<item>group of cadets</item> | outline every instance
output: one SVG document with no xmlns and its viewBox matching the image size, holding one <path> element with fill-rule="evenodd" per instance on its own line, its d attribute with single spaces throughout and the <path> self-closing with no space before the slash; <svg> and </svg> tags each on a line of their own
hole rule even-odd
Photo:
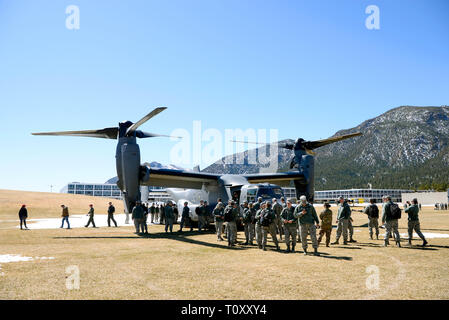
<svg viewBox="0 0 449 320">
<path fill-rule="evenodd" d="M 394 239 L 396 246 L 401 247 L 400 240 L 400 235 L 398 229 L 398 221 L 402 218 L 401 210 L 397 204 L 393 202 L 390 196 L 384 196 L 383 198 L 381 222 L 385 226 L 386 234 L 385 232 L 384 246 L 389 246 L 390 239 Z M 421 231 L 419 217 L 420 206 L 416 197 L 411 203 L 407 202 L 404 206 L 404 211 L 408 216 L 408 242 L 410 246 L 412 244 L 413 232 L 415 232 L 423 241 L 423 246 L 427 245 L 428 243 Z M 363 211 L 368 217 L 368 225 L 370 238 L 373 239 L 374 234 L 374 230 L 378 241 L 379 237 L 379 223 L 380 213 L 378 208 L 373 199 L 371 199 L 369 204 Z"/>
<path fill-rule="evenodd" d="M 272 238 L 277 250 L 280 250 L 277 234 L 281 240 L 283 235 L 286 246 L 286 252 L 294 252 L 297 242 L 301 243 L 304 254 L 307 254 L 308 244 L 307 239 L 310 234 L 314 255 L 319 255 L 318 247 L 324 236 L 326 247 L 329 247 L 332 230 L 332 213 L 329 203 L 324 203 L 324 208 L 318 216 L 312 203 L 308 203 L 306 196 L 301 196 L 296 206 L 290 201 L 281 198 L 280 202 L 275 198 L 270 201 L 264 201 L 260 197 L 255 203 L 246 201 L 240 206 L 236 200 L 229 200 L 226 207 L 220 198 L 214 209 L 210 211 L 207 201 L 201 200 L 199 206 L 194 209 L 198 217 L 198 231 L 208 229 L 210 220 L 214 218 L 217 240 L 224 241 L 223 236 L 227 239 L 229 247 L 235 246 L 237 242 L 237 225 L 242 223 L 245 237 L 245 245 L 254 245 L 255 239 L 259 249 L 266 250 L 268 235 Z M 362 212 L 368 216 L 368 227 L 370 239 L 374 240 L 374 234 L 379 241 L 379 218 L 386 231 L 384 245 L 388 247 L 391 237 L 400 248 L 400 235 L 398 229 L 398 222 L 401 217 L 401 210 L 397 204 L 393 203 L 390 196 L 384 196 L 381 213 L 373 198 L 364 210 L 353 210 Z M 137 234 L 148 234 L 147 218 L 150 214 L 151 223 L 165 224 L 165 232 L 173 233 L 173 225 L 178 219 L 178 210 L 176 205 L 170 201 L 165 205 L 143 204 L 138 200 L 132 211 L 132 217 Z M 352 210 L 344 198 L 340 196 L 336 220 L 337 228 L 335 241 L 331 244 L 338 244 L 343 234 L 343 245 L 357 241 L 353 239 L 354 230 L 351 216 Z M 411 203 L 407 202 L 403 207 L 408 216 L 408 241 L 411 246 L 414 231 L 422 239 L 424 247 L 428 243 L 420 229 L 419 213 L 420 209 L 417 199 L 413 199 Z M 181 214 L 180 233 L 186 226 L 193 232 L 193 225 L 188 205 L 186 201 Z M 20 229 L 27 229 L 26 220 L 28 216 L 26 205 L 22 205 L 19 211 Z M 69 216 L 69 208 L 62 204 L 62 229 L 67 222 L 67 229 L 70 229 Z M 115 207 L 109 202 L 107 223 L 110 228 L 112 221 L 117 228 L 117 223 L 114 217 Z M 89 218 L 85 228 L 91 224 L 95 229 L 94 208 L 91 203 L 88 214 Z M 317 229 L 319 233 L 317 238 Z"/>
<path fill-rule="evenodd" d="M 286 245 L 286 252 L 294 252 L 297 242 L 301 243 L 304 254 L 307 255 L 308 243 L 306 239 L 310 236 L 315 255 L 319 255 L 318 247 L 325 236 L 325 247 L 329 247 L 331 239 L 333 216 L 330 203 L 324 203 L 323 208 L 318 218 L 314 205 L 309 203 L 305 196 L 301 196 L 295 208 L 292 202 L 281 198 L 281 204 L 276 198 L 271 201 L 263 201 L 260 197 L 255 203 L 244 201 L 240 209 L 235 200 L 229 200 L 227 207 L 218 198 L 218 203 L 212 213 L 214 217 L 217 240 L 224 241 L 222 235 L 224 226 L 228 246 L 235 246 L 237 242 L 237 224 L 239 220 L 243 225 L 245 240 L 244 245 L 254 245 L 254 238 L 259 249 L 266 250 L 268 235 L 270 235 L 276 247 L 276 250 L 280 250 L 277 235 L 284 236 L 284 241 Z M 374 240 L 374 234 L 379 241 L 379 218 L 386 231 L 384 245 L 388 247 L 390 238 L 393 238 L 397 246 L 400 247 L 400 235 L 398 229 L 398 221 L 401 217 L 401 210 L 397 204 L 393 203 L 390 196 L 384 196 L 381 213 L 373 198 L 364 210 L 354 210 L 364 212 L 368 218 L 368 227 L 370 239 Z M 332 244 L 338 244 L 343 234 L 343 244 L 346 245 L 350 242 L 356 242 L 353 237 L 354 232 L 352 212 L 348 202 L 341 196 L 338 200 L 338 208 L 336 220 L 337 227 L 336 238 Z M 413 199 L 412 203 L 404 205 L 404 209 L 408 216 L 408 241 L 411 246 L 414 231 L 422 239 L 424 247 L 428 243 L 421 231 L 418 213 L 420 209 L 417 199 Z"/>
</svg>

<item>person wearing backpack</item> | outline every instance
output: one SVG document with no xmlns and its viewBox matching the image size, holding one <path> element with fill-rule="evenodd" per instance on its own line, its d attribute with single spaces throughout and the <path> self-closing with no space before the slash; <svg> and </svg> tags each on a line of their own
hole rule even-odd
<svg viewBox="0 0 449 320">
<path fill-rule="evenodd" d="M 376 204 L 375 203 L 375 199 L 370 199 L 370 205 L 369 205 L 365 208 L 364 213 L 367 214 L 369 220 L 368 224 L 369 230 L 370 239 L 373 240 L 373 228 L 375 228 L 376 232 L 376 238 L 378 241 L 379 231 L 379 226 L 378 222 L 379 214 L 379 210 Z"/>
<path fill-rule="evenodd" d="M 283 209 L 282 205 L 281 205 L 278 203 L 276 198 L 274 198 L 272 199 L 273 203 L 272 208 L 276 216 L 275 221 L 277 232 L 278 232 L 280 236 L 280 240 L 282 241 L 282 234 L 284 233 L 283 228 L 283 223 L 282 223 L 280 215 L 281 215 Z"/>
<path fill-rule="evenodd" d="M 224 220 L 224 206 L 222 202 L 218 202 L 216 206 L 213 211 L 215 225 L 217 237 L 217 241 L 225 241 L 222 237 L 222 233 Z"/>
<path fill-rule="evenodd" d="M 259 249 L 262 249 L 262 227 L 260 222 L 261 216 L 263 211 L 266 207 L 265 203 L 257 202 L 254 206 L 255 208 L 257 204 L 259 208 L 256 212 L 255 219 L 255 230 L 256 240 Z"/>
<path fill-rule="evenodd" d="M 424 236 L 420 230 L 420 223 L 418 214 L 419 212 L 418 200 L 415 197 L 412 201 L 413 204 L 408 207 L 405 211 L 408 215 L 408 232 L 409 238 L 408 242 L 410 246 L 412 243 L 413 232 L 414 230 L 423 241 L 422 247 L 428 244 Z"/>
<path fill-rule="evenodd" d="M 397 204 L 393 203 L 390 196 L 386 196 L 384 202 L 385 200 L 385 204 L 383 207 L 382 217 L 382 221 L 385 225 L 386 232 L 385 239 L 385 247 L 389 245 L 389 239 L 391 234 L 394 233 L 395 237 L 396 245 L 401 248 L 400 241 L 400 237 L 398 229 L 398 220 L 401 216 L 401 211 Z"/>
<path fill-rule="evenodd" d="M 226 223 L 227 236 L 228 242 L 228 247 L 235 246 L 237 238 L 237 228 L 236 221 L 238 217 L 238 213 L 237 204 L 232 200 L 230 200 L 228 205 L 225 209 L 224 214 L 224 219 Z"/>
<path fill-rule="evenodd" d="M 298 216 L 293 207 L 291 201 L 289 200 L 286 207 L 282 210 L 281 217 L 281 222 L 284 224 L 283 229 L 285 233 L 285 241 L 287 248 L 287 253 L 295 251 L 297 232 Z M 290 251 L 290 236 L 291 238 L 292 246 Z"/>
<path fill-rule="evenodd" d="M 306 196 L 302 195 L 300 198 L 301 203 L 295 208 L 295 212 L 298 215 L 301 228 L 301 241 L 304 253 L 304 255 L 307 255 L 307 247 L 308 249 L 307 239 L 308 233 L 310 233 L 313 249 L 314 247 L 314 255 L 318 256 L 318 243 L 316 235 L 316 231 L 319 226 L 319 220 L 315 209 L 312 204 L 308 203 Z"/>
<path fill-rule="evenodd" d="M 271 235 L 272 239 L 276 246 L 276 250 L 280 250 L 278 240 L 276 234 L 277 229 L 276 220 L 276 215 L 271 207 L 271 203 L 267 201 L 266 207 L 261 213 L 260 222 L 262 230 L 262 250 L 266 251 L 266 247 L 268 235 L 268 233 Z"/>
<path fill-rule="evenodd" d="M 253 209 L 253 204 L 246 201 L 244 201 L 243 206 L 243 215 L 242 220 L 244 227 L 245 236 L 246 242 L 245 240 L 245 245 L 249 245 L 247 244 L 253 245 L 254 235 L 255 231 L 254 224 L 252 223 L 254 219 L 255 213 Z"/>
</svg>

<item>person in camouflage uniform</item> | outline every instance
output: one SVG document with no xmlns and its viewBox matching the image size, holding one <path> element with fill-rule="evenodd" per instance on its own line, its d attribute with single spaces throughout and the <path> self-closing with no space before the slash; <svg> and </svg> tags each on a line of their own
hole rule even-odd
<svg viewBox="0 0 449 320">
<path fill-rule="evenodd" d="M 245 245 L 249 245 L 247 244 L 253 245 L 253 242 L 255 234 L 255 225 L 254 223 L 255 219 L 255 215 L 256 213 L 253 207 L 253 203 L 249 203 L 249 206 L 246 200 L 244 203 L 243 218 L 243 220 L 245 236 L 246 240 Z"/>
<path fill-rule="evenodd" d="M 348 204 L 343 197 L 339 197 L 339 200 L 337 200 L 341 203 L 338 205 L 337 222 L 337 229 L 336 240 L 331 244 L 339 244 L 339 240 L 343 232 L 343 234 L 344 245 L 346 245 L 348 241 L 348 226 L 351 210 Z"/>
<path fill-rule="evenodd" d="M 141 205 L 141 201 L 137 201 L 135 206 L 132 211 L 132 218 L 134 221 L 136 232 L 134 233 L 139 234 L 140 230 L 141 230 L 143 234 L 144 230 L 144 227 L 142 221 L 143 223 L 144 215 L 144 210 Z"/>
<path fill-rule="evenodd" d="M 280 201 L 281 199 L 281 205 L 283 209 L 287 207 L 287 204 L 284 197 L 281 197 Z"/>
<path fill-rule="evenodd" d="M 228 246 L 235 246 L 235 245 L 237 241 L 237 227 L 236 223 L 238 218 L 238 213 L 237 204 L 232 200 L 231 200 L 228 205 L 225 209 L 225 216 L 227 211 L 230 211 L 231 215 L 230 221 L 227 221 L 226 224 L 227 236 L 228 242 Z"/>
<path fill-rule="evenodd" d="M 94 228 L 96 228 L 96 226 L 94 220 L 94 209 L 92 204 L 89 205 L 90 209 L 87 215 L 89 216 L 89 218 L 88 223 L 84 226 L 87 228 L 90 224 L 91 222 Z"/>
<path fill-rule="evenodd" d="M 297 233 L 298 215 L 296 211 L 295 213 L 295 208 L 293 208 L 291 201 L 288 201 L 286 207 L 282 210 L 281 215 L 281 221 L 284 225 L 283 229 L 285 233 L 285 241 L 287 248 L 286 252 L 294 252 L 295 250 Z M 290 239 L 291 237 L 292 246 L 290 251 Z"/>
<path fill-rule="evenodd" d="M 378 221 L 379 217 L 379 210 L 376 204 L 375 203 L 375 199 L 370 199 L 370 205 L 369 205 L 365 208 L 363 212 L 367 215 L 369 220 L 368 224 L 369 230 L 370 239 L 373 239 L 373 229 L 375 229 L 376 233 L 376 238 L 378 241 L 379 231 L 379 225 Z"/>
<path fill-rule="evenodd" d="M 301 203 L 295 208 L 295 212 L 298 216 L 301 229 L 302 247 L 303 247 L 304 255 L 307 255 L 307 246 L 308 248 L 307 239 L 308 233 L 310 233 L 313 249 L 314 247 L 314 255 L 319 255 L 318 250 L 318 244 L 316 234 L 317 225 L 319 228 L 319 221 L 315 209 L 312 204 L 308 203 L 306 196 L 301 196 L 300 199 Z"/>
<path fill-rule="evenodd" d="M 283 209 L 282 205 L 281 205 L 278 203 L 276 198 L 273 198 L 272 200 L 273 202 L 272 209 L 275 214 L 276 218 L 275 219 L 275 223 L 277 231 L 280 236 L 280 240 L 282 241 L 283 228 L 283 224 L 280 216 Z"/>
<path fill-rule="evenodd" d="M 300 243 L 301 243 L 302 239 L 301 238 L 301 228 L 299 222 L 298 223 L 297 232 L 298 238 L 297 242 Z M 294 208 L 298 207 L 301 203 L 301 201 L 299 200 L 296 201 L 296 207 Z"/>
<path fill-rule="evenodd" d="M 188 206 L 188 202 L 184 202 L 184 205 L 183 210 L 181 216 L 180 227 L 179 232 L 182 232 L 183 227 L 186 226 L 186 227 L 189 226 L 190 227 L 190 231 L 193 231 L 193 228 L 192 223 L 190 217 L 190 209 Z"/>
<path fill-rule="evenodd" d="M 353 220 L 351 216 L 352 212 L 351 210 L 350 213 L 348 221 L 348 228 L 349 238 L 348 242 L 357 242 L 357 241 L 353 239 L 354 229 L 353 224 Z"/>
<path fill-rule="evenodd" d="M 203 200 L 200 200 L 200 204 L 195 211 L 196 211 L 198 218 L 198 231 L 202 231 L 202 229 L 206 229 L 207 221 L 207 209 L 205 205 Z"/>
<path fill-rule="evenodd" d="M 217 241 L 225 241 L 222 237 L 222 233 L 224 220 L 224 206 L 222 202 L 218 202 L 218 203 L 214 209 L 213 212 L 215 225 L 217 237 Z"/>
<path fill-rule="evenodd" d="M 277 229 L 276 222 L 275 218 L 276 218 L 275 214 L 271 207 L 271 203 L 267 201 L 266 208 L 262 211 L 261 215 L 261 219 L 267 218 L 271 220 L 271 222 L 268 226 L 264 226 L 263 223 L 261 224 L 262 230 L 262 248 L 265 252 L 266 250 L 266 246 L 267 242 L 268 234 L 270 234 L 274 243 L 275 243 L 276 249 L 276 250 L 280 250 L 279 245 L 276 233 Z"/>
<path fill-rule="evenodd" d="M 408 215 L 408 233 L 409 237 L 408 241 L 409 245 L 413 245 L 412 244 L 413 231 L 415 231 L 418 235 L 423 241 L 422 247 L 423 246 L 424 246 L 428 244 L 428 243 L 425 238 L 420 229 L 420 223 L 418 214 L 419 212 L 418 200 L 415 197 L 412 201 L 412 203 L 409 207 L 405 209 L 405 211 Z"/>
<path fill-rule="evenodd" d="M 322 239 L 325 234 L 326 238 L 326 247 L 329 247 L 332 229 L 332 212 L 330 209 L 330 204 L 325 202 L 324 206 L 324 210 L 321 212 L 319 217 L 321 221 L 321 224 L 319 233 L 318 244 L 320 244 Z"/>
<path fill-rule="evenodd" d="M 398 229 L 398 219 L 394 219 L 391 215 L 391 206 L 393 203 L 390 196 L 385 196 L 384 199 L 384 203 L 382 215 L 382 221 L 385 225 L 386 232 L 384 245 L 385 247 L 389 245 L 389 240 L 390 236 L 393 232 L 394 236 L 395 234 L 394 238 L 398 247 L 401 247 L 400 242 L 400 235 Z"/>
<path fill-rule="evenodd" d="M 256 203 L 255 207 L 257 204 L 259 205 L 259 209 L 256 212 L 255 220 L 256 222 L 255 227 L 256 241 L 258 245 L 259 249 L 262 249 L 262 227 L 260 223 L 260 219 L 263 212 L 266 207 L 266 205 L 265 203 Z"/>
<path fill-rule="evenodd" d="M 257 201 L 254 205 L 253 207 L 257 214 L 257 210 L 258 212 L 261 208 L 262 202 L 263 204 L 262 200 L 263 200 L 260 196 Z"/>
</svg>

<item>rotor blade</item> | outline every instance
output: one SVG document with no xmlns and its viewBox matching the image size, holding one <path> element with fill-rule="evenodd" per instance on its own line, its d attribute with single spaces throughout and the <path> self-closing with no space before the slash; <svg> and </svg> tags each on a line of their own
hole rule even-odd
<svg viewBox="0 0 449 320">
<path fill-rule="evenodd" d="M 117 139 L 118 133 L 118 128 L 114 127 L 110 128 L 108 128 L 97 130 L 92 130 L 72 131 L 52 132 L 32 133 L 32 135 L 36 135 L 37 136 L 41 135 L 48 136 L 74 136 L 98 138 L 111 139 Z"/>
<path fill-rule="evenodd" d="M 284 144 L 279 144 L 279 147 L 282 148 L 290 150 L 293 150 L 294 148 L 294 144 L 288 143 L 282 143 Z"/>
<path fill-rule="evenodd" d="M 182 137 L 178 136 L 174 136 L 159 134 L 157 134 L 145 132 L 139 130 L 137 131 L 136 132 L 136 137 L 141 138 L 161 137 L 165 137 L 174 138 L 182 139 Z"/>
<path fill-rule="evenodd" d="M 322 140 L 314 141 L 308 141 L 303 143 L 304 147 L 307 149 L 311 150 L 333 143 L 347 139 L 358 136 L 360 136 L 363 134 L 360 132 L 356 132 L 358 133 L 354 133 L 336 137 L 334 137 Z"/>
<path fill-rule="evenodd" d="M 152 118 L 158 114 L 166 109 L 166 107 L 158 107 L 137 122 L 132 125 L 132 126 L 128 128 L 127 133 L 128 134 L 132 132 L 137 130 L 139 127 Z"/>
</svg>

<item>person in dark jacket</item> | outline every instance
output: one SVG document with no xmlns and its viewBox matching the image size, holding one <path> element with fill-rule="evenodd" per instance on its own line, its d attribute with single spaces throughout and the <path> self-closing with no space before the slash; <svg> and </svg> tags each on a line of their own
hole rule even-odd
<svg viewBox="0 0 449 320">
<path fill-rule="evenodd" d="M 365 208 L 363 212 L 368 216 L 369 220 L 368 224 L 369 230 L 370 239 L 373 239 L 373 229 L 375 229 L 376 233 L 376 238 L 378 241 L 379 237 L 379 226 L 378 222 L 379 216 L 379 210 L 375 202 L 375 199 L 370 199 L 370 205 L 369 205 Z"/>
<path fill-rule="evenodd" d="M 108 213 L 108 217 L 107 221 L 108 223 L 108 227 L 112 226 L 110 225 L 111 219 L 115 225 L 115 227 L 117 227 L 117 223 L 114 218 L 115 208 L 112 203 L 113 202 L 109 202 L 109 205 L 107 213 Z"/>
<path fill-rule="evenodd" d="M 165 224 L 165 207 L 162 203 L 160 206 L 159 219 L 159 224 Z"/>
<path fill-rule="evenodd" d="M 132 211 L 132 218 L 134 221 L 135 228 L 136 230 L 135 234 L 140 234 L 140 230 L 143 234 L 144 232 L 143 220 L 144 218 L 144 210 L 141 204 L 141 201 L 137 201 L 135 206 Z"/>
<path fill-rule="evenodd" d="M 23 225 L 26 231 L 28 228 L 26 224 L 26 220 L 28 216 L 28 212 L 27 211 L 26 206 L 27 205 L 23 204 L 20 209 L 18 215 L 19 213 L 20 225 L 20 229 L 23 230 Z"/>
<path fill-rule="evenodd" d="M 189 225 L 190 227 L 190 231 L 193 231 L 192 222 L 191 224 L 190 217 L 190 209 L 188 206 L 188 202 L 184 202 L 184 205 L 181 217 L 180 228 L 179 232 L 182 232 L 184 225 Z"/>
<path fill-rule="evenodd" d="M 171 234 L 172 232 L 173 234 L 173 230 L 174 214 L 172 204 L 171 202 L 168 202 L 166 206 L 165 207 L 165 232 L 167 233 L 169 228 Z"/>
<path fill-rule="evenodd" d="M 179 217 L 179 212 L 178 208 L 176 204 L 173 204 L 174 221 L 175 225 L 178 221 Z"/>
<path fill-rule="evenodd" d="M 142 226 L 144 230 L 143 232 L 146 234 L 148 234 L 148 229 L 147 222 L 149 211 L 148 205 L 145 202 L 144 204 L 143 202 L 142 207 L 144 211 L 144 217 L 142 221 Z"/>
</svg>

